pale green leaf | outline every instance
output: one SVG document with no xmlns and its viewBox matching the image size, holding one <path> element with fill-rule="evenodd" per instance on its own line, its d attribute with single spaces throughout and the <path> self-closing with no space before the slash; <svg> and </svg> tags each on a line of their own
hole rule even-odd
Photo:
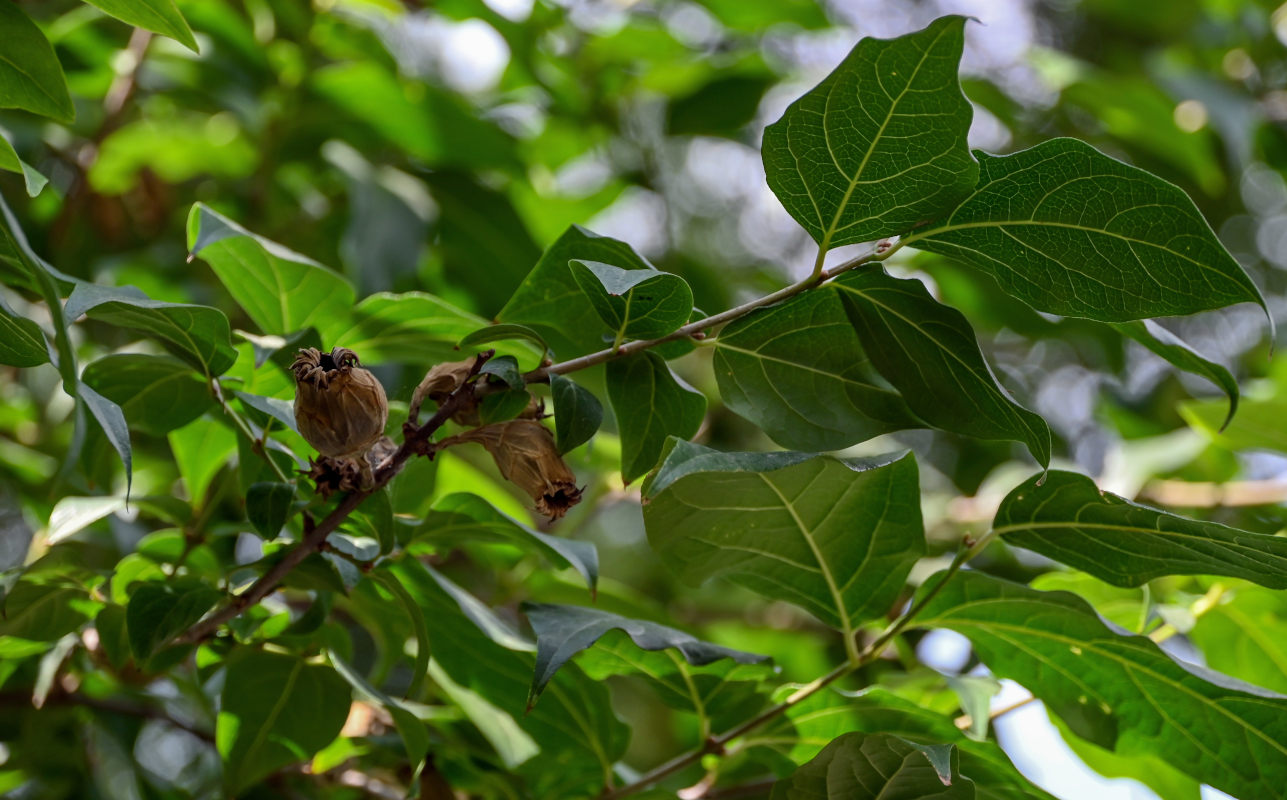
<svg viewBox="0 0 1287 800">
<path fill-rule="evenodd" d="M 4 42 L 4 49 L 0 53 L 0 108 L 19 108 L 69 124 L 75 118 L 75 110 L 68 91 L 62 68 L 52 47 L 42 32 L 15 2 L 0 3 L 0 42 Z"/>
</svg>

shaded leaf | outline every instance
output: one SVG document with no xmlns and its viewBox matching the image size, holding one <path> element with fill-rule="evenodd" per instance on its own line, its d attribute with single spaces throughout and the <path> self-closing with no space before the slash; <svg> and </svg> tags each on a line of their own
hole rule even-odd
<svg viewBox="0 0 1287 800">
<path fill-rule="evenodd" d="M 629 619 L 613 613 L 585 607 L 540 603 L 524 603 L 523 609 L 537 637 L 536 667 L 528 699 L 529 707 L 533 705 L 555 673 L 573 656 L 589 647 L 610 630 L 617 629 L 626 632 L 640 649 L 652 651 L 674 648 L 692 665 L 702 666 L 727 657 L 740 664 L 758 663 L 767 660 L 766 656 L 743 652 L 704 642 L 684 632 L 649 621 Z"/>
<path fill-rule="evenodd" d="M 1287 698 L 1172 658 L 1145 636 L 1126 635 L 1102 621 L 1082 599 L 1064 592 L 1040 592 L 971 571 L 956 574 L 926 606 L 916 624 L 953 629 L 970 639 L 980 659 L 999 677 L 1013 679 L 1033 692 L 1078 735 L 1121 755 L 1140 753 L 1156 755 L 1197 780 L 1237 796 L 1283 798 L 1287 790 Z M 941 577 L 931 578 L 926 587 L 934 586 Z"/>
<path fill-rule="evenodd" d="M 1003 501 L 993 522 L 993 530 L 1012 543 L 1084 571 L 1116 586 L 1134 587 L 1160 576 L 1206 574 L 1243 578 L 1277 590 L 1287 588 L 1287 538 L 1247 532 L 1216 523 L 1194 520 L 1143 506 L 1099 489 L 1090 478 L 1071 472 L 1053 471 L 1034 477 L 1015 488 Z"/>
<path fill-rule="evenodd" d="M 289 430 L 298 433 L 298 427 L 295 419 L 293 402 L 277 398 L 261 396 L 235 390 L 234 395 L 246 406 L 263 413 L 276 420 Z"/>
<path fill-rule="evenodd" d="M 630 356 L 609 361 L 606 370 L 607 393 L 617 421 L 622 447 L 621 473 L 627 484 L 646 473 L 656 465 L 668 436 L 686 439 L 696 434 L 701 425 L 706 409 L 706 398 L 674 375 L 661 357 L 648 350 Z"/>
<path fill-rule="evenodd" d="M 793 453 L 720 453 L 698 445 L 676 442 L 652 483 L 645 485 L 644 523 L 652 549 L 687 583 L 694 584 L 722 575 L 765 596 L 794 603 L 850 637 L 864 621 L 886 614 L 901 590 L 912 565 L 925 552 L 916 461 L 906 453 L 873 460 L 842 459 Z"/>
<path fill-rule="evenodd" d="M 186 425 L 199 417 L 214 405 L 209 388 L 192 370 L 191 366 L 174 357 L 131 354 L 106 355 L 85 366 L 81 379 L 85 384 L 120 406 L 131 428 L 154 435 L 162 435 Z"/>
<path fill-rule="evenodd" d="M 977 189 L 944 220 L 903 239 L 919 248 L 957 258 L 992 275 L 1006 292 L 1041 311 L 1112 322 L 1198 312 L 1247 301 L 1265 305 L 1258 289 L 1217 238 L 1187 195 L 1162 179 L 1109 157 L 1078 140 L 1061 137 L 1002 158 L 977 152 L 982 168 Z"/>
<path fill-rule="evenodd" d="M 71 122 L 75 116 L 75 110 L 68 91 L 62 68 L 48 40 L 31 19 L 14 3 L 0 4 L 0 41 L 5 42 L 5 57 L 0 60 L 0 108 L 19 108 L 63 122 Z"/>
<path fill-rule="evenodd" d="M 195 53 L 199 51 L 196 41 L 187 22 L 171 0 L 85 0 L 110 15 L 127 23 L 173 38 Z"/>
<path fill-rule="evenodd" d="M 602 406 L 595 395 L 572 380 L 556 373 L 550 373 L 549 378 L 552 396 L 557 449 L 562 453 L 567 453 L 588 441 L 598 430 L 602 424 L 603 412 Z"/>
<path fill-rule="evenodd" d="M 421 763 L 428 754 L 430 742 L 428 733 L 423 722 L 402 703 L 377 689 L 332 650 L 327 650 L 327 657 L 336 670 L 359 694 L 364 696 L 370 701 L 381 704 L 389 713 L 393 720 L 413 768 Z"/>
<path fill-rule="evenodd" d="M 78 383 L 77 392 L 103 431 L 109 442 L 116 451 L 124 467 L 127 481 L 126 496 L 128 498 L 132 482 L 133 457 L 128 428 L 122 409 L 115 403 L 100 395 L 87 385 Z"/>
<path fill-rule="evenodd" d="M 131 651 L 137 664 L 143 665 L 159 647 L 195 623 L 224 596 L 221 592 L 200 584 L 182 587 L 156 582 L 147 582 L 136 586 L 130 594 L 126 612 L 126 626 Z"/>
<path fill-rule="evenodd" d="M 37 197 L 48 182 L 47 178 L 33 167 L 21 159 L 4 132 L 0 132 L 0 168 L 23 175 L 26 190 L 29 197 Z"/>
<path fill-rule="evenodd" d="M 311 325 L 320 329 L 339 320 L 346 319 L 355 299 L 353 287 L 341 276 L 312 260 L 251 232 L 203 204 L 197 202 L 190 212 L 187 223 L 189 251 L 209 264 L 233 298 L 264 333 L 286 335 Z"/>
<path fill-rule="evenodd" d="M 216 726 L 216 746 L 224 762 L 224 782 L 230 794 L 238 794 L 281 767 L 307 758 L 327 745 L 340 731 L 349 712 L 352 692 L 345 680 L 332 667 L 308 663 L 299 657 L 264 651 L 243 651 L 229 661 Z"/>
<path fill-rule="evenodd" d="M 775 785 L 772 792 L 772 800 L 927 800 L 931 798 L 943 800 L 975 800 L 974 782 L 961 777 L 956 767 L 957 757 L 949 745 L 946 753 L 892 736 L 880 734 L 847 733 L 828 744 L 815 758 Z"/>
<path fill-rule="evenodd" d="M 48 346 L 43 331 L 35 321 L 18 316 L 0 296 L 0 364 L 18 367 L 31 367 L 46 363 L 50 360 Z"/>
<path fill-rule="evenodd" d="M 725 326 L 714 341 L 714 371 L 725 406 L 759 426 L 777 443 L 788 448 L 811 451 L 836 450 L 895 430 L 924 427 L 898 395 L 879 380 L 834 290 L 808 291 L 777 305 L 758 310 Z"/>
<path fill-rule="evenodd" d="M 913 412 L 934 427 L 983 439 L 1004 439 L 1023 442 L 1041 465 L 1048 465 L 1050 458 L 1050 431 L 1043 418 L 1017 404 L 998 382 L 984 359 L 971 326 L 959 311 L 936 302 L 919 280 L 893 278 L 877 268 L 847 275 L 833 283 L 876 370 L 898 390 Z"/>
<path fill-rule="evenodd" d="M 1114 324 L 1115 328 L 1178 368 L 1209 380 L 1228 396 L 1228 412 L 1220 428 L 1221 432 L 1228 425 L 1237 411 L 1240 395 L 1237 381 L 1227 368 L 1202 356 L 1176 335 L 1151 320 L 1144 320 Z"/>
<path fill-rule="evenodd" d="M 646 339 L 657 338 L 672 332 L 688 321 L 693 307 L 692 290 L 680 276 L 655 270 L 625 269 L 598 261 L 574 260 L 569 263 L 575 281 L 589 299 L 599 317 L 617 339 Z"/>
<path fill-rule="evenodd" d="M 262 538 L 272 540 L 278 536 L 290 513 L 295 491 L 293 484 L 276 482 L 258 482 L 249 486 L 246 495 L 246 514 L 248 519 Z"/>
<path fill-rule="evenodd" d="M 543 352 L 548 351 L 548 346 L 538 332 L 527 326 L 514 323 L 498 323 L 474 331 L 461 339 L 456 346 L 462 349 L 496 341 L 513 340 L 526 340 L 537 346 Z"/>
<path fill-rule="evenodd" d="M 957 71 L 964 44 L 964 17 L 940 17 L 923 30 L 890 40 L 867 38 L 860 41 L 836 70 L 788 108 L 782 119 L 765 129 L 763 155 L 768 184 L 790 213 L 818 243 L 821 250 L 900 234 L 949 210 L 972 190 L 979 169 L 966 142 L 973 112 L 960 87 Z"/>
</svg>

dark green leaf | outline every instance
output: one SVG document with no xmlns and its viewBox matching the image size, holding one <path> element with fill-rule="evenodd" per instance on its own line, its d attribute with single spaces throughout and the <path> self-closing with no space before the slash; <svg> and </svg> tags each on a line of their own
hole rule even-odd
<svg viewBox="0 0 1287 800">
<path fill-rule="evenodd" d="M 198 52 L 198 46 L 187 22 L 171 0 L 85 0 L 108 14 L 132 25 L 156 32 L 174 39 L 194 52 Z"/>
<path fill-rule="evenodd" d="M 1198 312 L 1247 301 L 1265 306 L 1259 290 L 1215 236 L 1190 199 L 1180 189 L 1151 174 L 1108 157 L 1083 142 L 1067 138 L 1051 140 L 1002 158 L 980 153 L 981 173 L 976 191 L 941 222 L 905 238 L 904 243 L 961 260 L 994 276 L 1005 291 L 1041 311 L 1112 322 Z"/>
<path fill-rule="evenodd" d="M 256 482 L 249 487 L 246 494 L 246 514 L 248 519 L 262 538 L 271 540 L 277 537 L 289 516 L 294 496 L 294 486 L 288 483 L 272 482 Z"/>
<path fill-rule="evenodd" d="M 1219 430 L 1223 431 L 1234 417 L 1238 407 L 1240 393 L 1237 381 L 1227 368 L 1203 357 L 1177 336 L 1151 320 L 1144 320 L 1114 324 L 1115 328 L 1178 368 L 1209 380 L 1229 397 L 1228 412 Z"/>
<path fill-rule="evenodd" d="M 192 370 L 191 366 L 174 357 L 130 354 L 104 356 L 86 366 L 81 376 L 84 383 L 108 399 L 120 406 L 131 428 L 158 436 L 187 425 L 213 406 L 214 401 L 207 386 Z"/>
<path fill-rule="evenodd" d="M 360 674 L 333 651 L 327 651 L 327 657 L 336 670 L 359 694 L 364 696 L 367 700 L 381 704 L 390 713 L 413 768 L 425 759 L 430 746 L 429 736 L 424 724 L 416 715 L 401 702 L 389 696 L 373 686 Z"/>
<path fill-rule="evenodd" d="M 244 651 L 228 663 L 216 729 L 216 744 L 224 763 L 224 782 L 230 795 L 234 795 L 257 783 L 276 769 L 307 758 L 327 745 L 340 731 L 349 713 L 352 692 L 345 680 L 331 667 L 306 662 L 299 657 L 263 651 Z"/>
<path fill-rule="evenodd" d="M 547 344 L 538 332 L 527 326 L 513 323 L 498 323 L 477 330 L 464 337 L 458 342 L 457 347 L 464 349 L 472 348 L 478 345 L 496 341 L 513 340 L 523 340 L 531 342 L 544 352 L 549 349 Z"/>
<path fill-rule="evenodd" d="M 673 436 L 686 439 L 696 434 L 705 415 L 706 397 L 678 379 L 660 357 L 648 350 L 640 353 L 608 362 L 606 372 L 607 393 L 617 421 L 621 439 L 622 453 L 621 471 L 626 484 L 645 474 L 656 465 L 667 438 Z"/>
<path fill-rule="evenodd" d="M 727 408 L 757 424 L 779 445 L 798 450 L 817 451 L 836 450 L 895 430 L 923 427 L 898 394 L 879 381 L 834 290 L 808 291 L 780 304 L 754 312 L 725 326 L 714 342 L 714 373 Z"/>
<path fill-rule="evenodd" d="M 86 384 L 78 384 L 77 392 L 103 431 L 109 442 L 119 455 L 125 470 L 127 480 L 126 497 L 128 498 L 132 482 L 133 459 L 128 427 L 121 407 L 96 392 Z"/>
<path fill-rule="evenodd" d="M 1086 572 L 1116 586 L 1134 587 L 1161 576 L 1204 574 L 1243 578 L 1274 589 L 1287 589 L 1287 538 L 1242 531 L 1216 523 L 1194 520 L 1143 506 L 1099 489 L 1090 478 L 1071 472 L 1051 471 L 1020 484 L 1000 505 L 992 526 L 1009 543 L 1023 547 Z"/>
<path fill-rule="evenodd" d="M 22 160 L 6 136 L 4 132 L 0 132 L 0 168 L 23 176 L 28 196 L 37 197 L 49 180 L 29 164 Z"/>
<path fill-rule="evenodd" d="M 432 641 L 451 644 L 434 649 L 435 660 L 454 681 L 477 693 L 502 711 L 515 716 L 520 727 L 540 745 L 542 764 L 558 764 L 558 777 L 565 791 L 550 796 L 574 796 L 599 792 L 604 774 L 625 751 L 627 730 L 613 715 L 605 686 L 589 680 L 574 664 L 560 670 L 548 687 L 546 701 L 521 717 L 535 664 L 533 653 L 512 649 L 525 644 L 509 635 L 496 635 L 499 624 L 486 608 L 450 582 L 413 560 L 403 559 L 380 567 L 399 581 L 423 610 Z M 497 639 L 510 642 L 510 648 L 498 643 Z"/>
<path fill-rule="evenodd" d="M 455 343 L 487 321 L 463 311 L 435 296 L 421 292 L 409 292 L 401 294 L 379 293 L 363 299 L 355 308 L 332 323 L 321 327 L 323 340 L 355 350 L 366 364 L 390 361 L 429 363 L 457 360 L 461 357 Z M 502 352 L 529 354 L 534 350 L 525 344 Z"/>
<path fill-rule="evenodd" d="M 131 651 L 137 664 L 143 665 L 160 646 L 195 623 L 223 597 L 222 593 L 209 587 L 200 585 L 181 588 L 158 582 L 147 582 L 137 585 L 131 592 L 126 610 L 126 624 Z"/>
<path fill-rule="evenodd" d="M 603 349 L 602 328 L 598 314 L 573 277 L 570 261 L 574 259 L 600 261 L 625 269 L 653 269 L 650 265 L 628 245 L 612 238 L 599 236 L 581 227 L 572 226 L 549 247 L 497 316 L 498 321 L 518 323 L 537 329 L 562 357 L 577 356 Z"/>
<path fill-rule="evenodd" d="M 71 122 L 76 114 L 68 91 L 62 68 L 50 44 L 41 31 L 16 3 L 0 3 L 0 40 L 5 43 L 4 58 L 0 59 L 0 108 L 19 108 L 63 122 Z"/>
<path fill-rule="evenodd" d="M 386 570 L 372 573 L 375 580 L 383 586 L 398 600 L 410 621 L 416 641 L 416 651 L 411 680 L 406 693 L 407 698 L 419 695 L 430 666 L 431 646 L 429 631 L 422 608 L 399 580 Z"/>
<path fill-rule="evenodd" d="M 131 657 L 131 651 L 126 620 L 127 614 L 126 608 L 119 605 L 106 605 L 95 618 L 94 627 L 98 634 L 100 648 L 113 668 L 119 671 L 126 665 Z"/>
<path fill-rule="evenodd" d="M 320 329 L 339 320 L 347 320 L 355 299 L 353 287 L 341 276 L 308 258 L 252 233 L 201 203 L 196 203 L 187 218 L 189 252 L 208 262 L 227 290 L 262 332 L 284 336 L 311 325 Z M 363 358 L 370 358 L 365 351 L 358 351 Z"/>
<path fill-rule="evenodd" d="M 18 367 L 31 367 L 46 363 L 50 360 L 48 346 L 43 331 L 35 321 L 19 316 L 0 298 L 0 364 Z"/>
<path fill-rule="evenodd" d="M 775 84 L 770 74 L 757 72 L 753 74 L 738 73 L 718 75 L 691 93 L 672 101 L 667 108 L 667 130 L 672 135 L 710 135 L 736 138 L 741 129 L 754 119 L 766 91 Z"/>
<path fill-rule="evenodd" d="M 383 487 L 370 496 L 366 502 L 352 515 L 346 525 L 363 535 L 369 537 L 379 543 L 380 553 L 389 553 L 395 545 L 394 519 L 390 494 L 387 487 Z"/>
<path fill-rule="evenodd" d="M 1050 458 L 1050 431 L 1042 418 L 1018 405 L 997 381 L 984 359 L 970 324 L 959 311 L 936 302 L 918 279 L 895 279 L 876 268 L 844 276 L 833 283 L 874 366 L 899 392 L 915 414 L 937 428 L 984 439 L 1006 439 L 1025 443 L 1039 464 L 1048 465 Z"/>
<path fill-rule="evenodd" d="M 589 299 L 599 317 L 617 339 L 652 339 L 671 333 L 688 321 L 693 305 L 692 292 L 687 283 L 677 275 L 653 270 L 624 269 L 598 261 L 572 260 L 570 264 L 574 280 Z"/>
<path fill-rule="evenodd" d="M 644 521 L 650 544 L 666 564 L 691 585 L 722 575 L 770 598 L 796 603 L 850 638 L 863 622 L 889 612 L 914 562 L 925 552 L 916 461 L 907 453 L 868 461 L 789 453 L 722 453 L 681 441 L 674 446 L 654 480 L 645 487 Z"/>
<path fill-rule="evenodd" d="M 485 395 L 479 404 L 478 409 L 480 422 L 484 425 L 511 420 L 515 418 L 525 410 L 531 404 L 531 396 L 526 390 L 518 389 Z"/>
<path fill-rule="evenodd" d="M 625 631 L 640 649 L 651 651 L 675 648 L 690 665 L 702 666 L 727 657 L 740 664 L 750 664 L 765 661 L 768 657 L 723 647 L 698 640 L 690 634 L 649 621 L 629 619 L 613 613 L 585 607 L 538 603 L 524 603 L 523 608 L 537 637 L 537 651 L 535 671 L 528 699 L 529 707 L 533 705 L 555 673 L 577 653 L 588 648 L 610 630 L 617 629 Z"/>
<path fill-rule="evenodd" d="M 278 421 L 287 429 L 298 433 L 298 427 L 295 419 L 293 402 L 277 398 L 267 397 L 237 391 L 233 394 L 246 406 L 261 412 Z"/>
<path fill-rule="evenodd" d="M 3 596 L 3 603 L 0 608 L 0 635 L 42 642 L 52 642 L 77 629 L 98 611 L 98 605 L 92 602 L 82 589 L 20 581 Z"/>
<path fill-rule="evenodd" d="M 479 374 L 493 377 L 513 389 L 521 389 L 525 383 L 516 359 L 512 356 L 496 356 L 484 363 L 479 370 Z"/>
<path fill-rule="evenodd" d="M 1127 635 L 1107 625 L 1081 598 L 1064 592 L 1040 592 L 971 570 L 957 573 L 926 606 L 917 624 L 952 629 L 970 638 L 979 657 L 997 677 L 1013 679 L 1030 690 L 1080 736 L 1124 756 L 1142 753 L 1158 756 L 1195 779 L 1238 797 L 1287 798 L 1287 698 L 1172 658 L 1146 637 Z M 936 576 L 925 585 L 932 588 L 940 578 Z"/>
<path fill-rule="evenodd" d="M 966 138 L 973 112 L 960 87 L 957 70 L 964 43 L 964 17 L 950 16 L 938 19 L 923 30 L 890 40 L 863 38 L 834 72 L 788 108 L 782 119 L 765 129 L 763 156 L 768 183 L 783 205 L 819 244 L 821 250 L 901 234 L 952 209 L 975 186 L 979 168 L 969 150 Z"/>
<path fill-rule="evenodd" d="M 603 409 L 598 399 L 593 394 L 570 379 L 553 372 L 549 377 L 552 395 L 557 447 L 561 453 L 567 453 L 589 440 L 598 430 L 602 423 Z"/>
<path fill-rule="evenodd" d="M 847 733 L 832 741 L 812 760 L 795 771 L 793 775 L 776 783 L 771 796 L 773 800 L 961 800 L 975 800 L 974 782 L 961 777 L 956 767 L 957 756 L 950 746 L 944 753 L 897 737 L 880 734 Z"/>
<path fill-rule="evenodd" d="M 448 495 L 435 502 L 433 509 L 416 531 L 415 536 L 427 538 L 431 542 L 451 543 L 473 541 L 489 541 L 506 542 L 528 549 L 535 549 L 560 566 L 574 568 L 585 580 L 588 587 L 593 591 L 598 577 L 598 553 L 592 543 L 572 540 L 536 531 L 505 514 L 477 495 L 462 492 Z"/>
</svg>

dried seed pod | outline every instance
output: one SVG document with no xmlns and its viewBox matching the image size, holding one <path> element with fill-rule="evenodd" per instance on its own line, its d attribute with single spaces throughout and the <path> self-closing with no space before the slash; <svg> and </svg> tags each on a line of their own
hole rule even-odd
<svg viewBox="0 0 1287 800">
<path fill-rule="evenodd" d="M 479 443 L 491 454 L 502 476 L 519 487 L 535 501 L 537 510 L 551 519 L 558 519 L 580 501 L 583 490 L 575 485 L 575 476 L 559 454 L 552 434 L 544 425 L 532 420 L 513 420 L 489 425 L 451 437 L 456 441 L 470 441 Z"/>
<path fill-rule="evenodd" d="M 383 435 L 388 413 L 387 399 L 383 387 L 371 372 L 361 368 L 357 355 L 349 349 L 336 347 L 328 355 L 313 348 L 301 349 L 292 366 L 296 379 L 295 416 L 301 435 L 323 455 L 338 459 L 349 458 L 360 459 Z"/>
<path fill-rule="evenodd" d="M 440 405 L 471 376 L 476 358 L 470 358 L 461 361 L 438 364 L 430 369 L 415 390 L 409 408 L 409 418 L 414 421 L 418 417 L 422 404 L 426 398 Z M 468 408 L 458 412 L 453 418 L 461 424 L 478 424 L 476 408 Z"/>
</svg>

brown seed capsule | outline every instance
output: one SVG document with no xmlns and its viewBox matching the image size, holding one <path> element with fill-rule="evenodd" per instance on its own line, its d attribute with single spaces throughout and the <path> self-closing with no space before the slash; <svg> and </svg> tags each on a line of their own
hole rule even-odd
<svg viewBox="0 0 1287 800">
<path fill-rule="evenodd" d="M 575 476 L 559 454 L 552 433 L 543 425 L 533 420 L 513 420 L 507 422 L 492 424 L 451 437 L 457 441 L 470 441 L 479 443 L 490 453 L 503 477 L 517 485 L 535 501 L 537 510 L 551 519 L 558 519 L 580 501 L 583 491 L 575 485 Z"/>
<path fill-rule="evenodd" d="M 409 409 L 409 418 L 413 421 L 417 419 L 424 400 L 428 399 L 440 405 L 470 377 L 476 358 L 471 358 L 462 361 L 441 363 L 431 368 L 415 389 Z M 475 406 L 460 411 L 453 417 L 459 424 L 478 424 Z"/>
<path fill-rule="evenodd" d="M 371 372 L 361 368 L 357 355 L 349 349 L 336 347 L 328 355 L 313 348 L 301 349 L 292 367 L 296 380 L 295 418 L 302 436 L 323 455 L 333 458 L 357 458 L 363 456 L 383 435 L 388 413 L 387 399 L 383 387 Z"/>
</svg>

